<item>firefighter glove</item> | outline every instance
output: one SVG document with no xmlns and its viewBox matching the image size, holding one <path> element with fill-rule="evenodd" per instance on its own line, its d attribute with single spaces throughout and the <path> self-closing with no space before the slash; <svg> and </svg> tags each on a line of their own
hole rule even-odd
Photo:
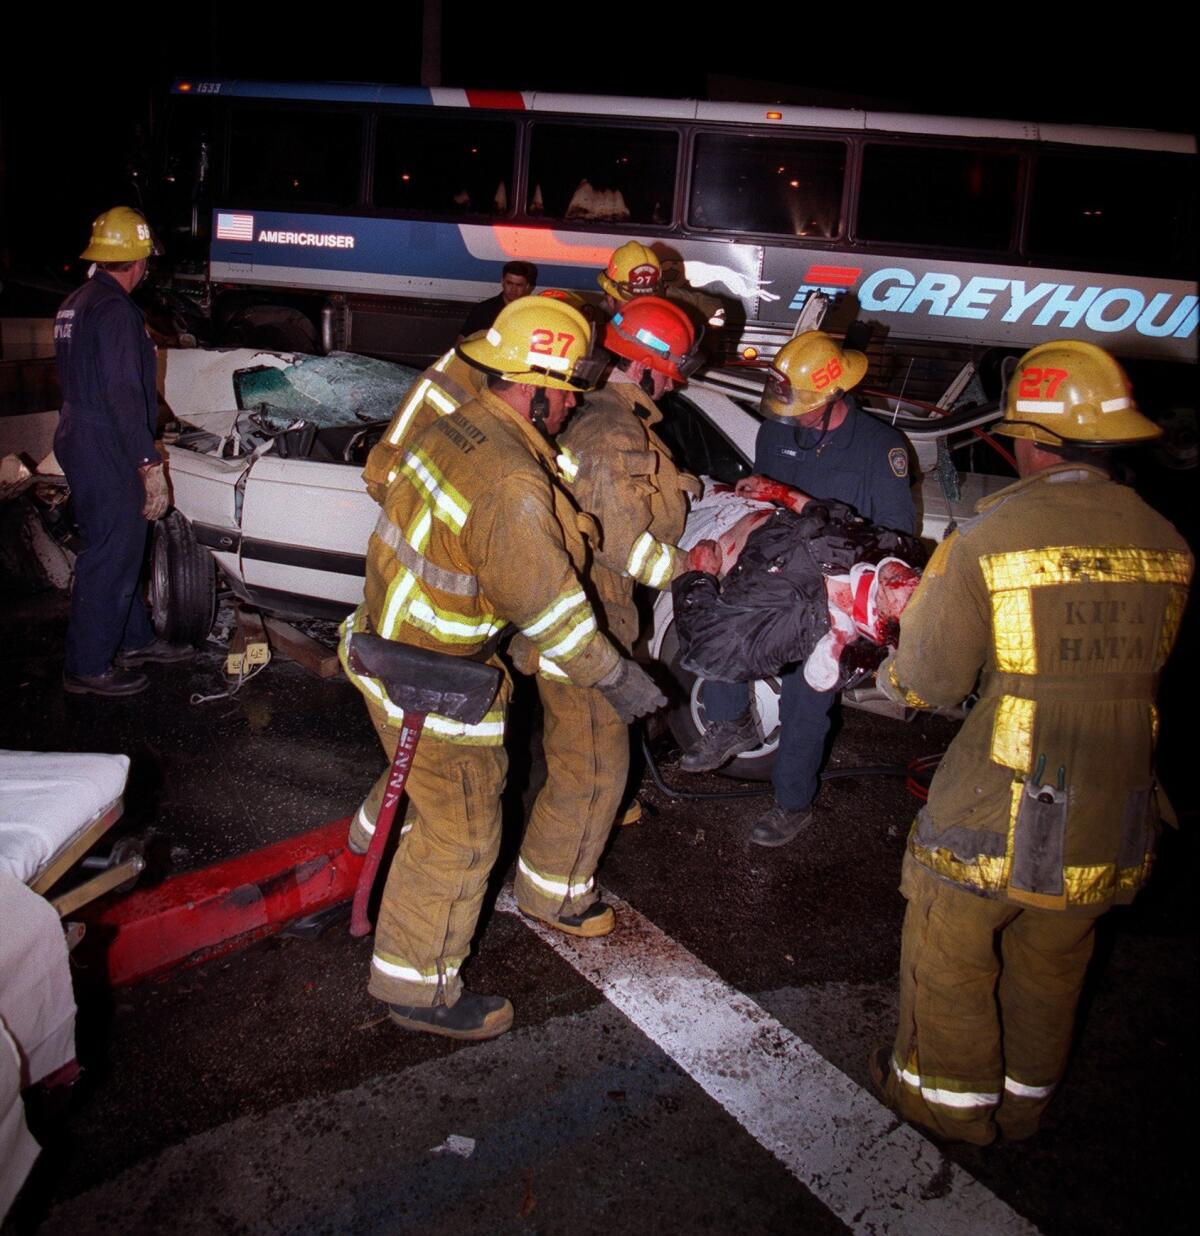
<svg viewBox="0 0 1200 1236">
<path fill-rule="evenodd" d="M 143 517 L 151 521 L 158 520 L 166 514 L 169 504 L 169 489 L 164 467 L 160 465 L 153 465 L 142 470 L 142 477 L 146 498 L 142 511 Z"/>
<path fill-rule="evenodd" d="M 629 724 L 637 718 L 651 713 L 666 705 L 667 700 L 647 673 L 636 662 L 623 657 L 612 670 L 596 684 L 623 723 Z"/>
</svg>

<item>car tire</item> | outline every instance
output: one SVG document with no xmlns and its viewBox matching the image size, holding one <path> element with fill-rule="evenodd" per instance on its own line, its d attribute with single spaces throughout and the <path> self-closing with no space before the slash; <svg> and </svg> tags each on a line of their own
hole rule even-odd
<svg viewBox="0 0 1200 1236">
<path fill-rule="evenodd" d="M 680 664 L 681 651 L 673 622 L 664 635 L 659 659 L 668 669 L 678 689 L 671 699 L 667 716 L 667 723 L 675 740 L 685 751 L 694 746 L 706 728 L 701 692 L 705 680 L 686 669 Z M 745 780 L 770 781 L 778 744 L 778 712 L 779 684 L 776 678 L 753 683 L 756 705 L 760 719 L 767 715 L 766 725 L 769 730 L 762 745 L 740 755 L 718 771 L 723 775 Z"/>
<path fill-rule="evenodd" d="M 151 557 L 150 596 L 154 630 L 159 637 L 173 644 L 190 644 L 197 647 L 203 643 L 212 627 L 216 608 L 215 565 L 211 553 L 198 544 L 190 524 L 182 514 L 174 510 L 155 524 Z"/>
</svg>

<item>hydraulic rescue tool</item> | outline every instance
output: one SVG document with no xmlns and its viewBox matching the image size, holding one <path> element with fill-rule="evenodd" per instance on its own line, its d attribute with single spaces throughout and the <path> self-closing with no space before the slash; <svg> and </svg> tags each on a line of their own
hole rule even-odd
<svg viewBox="0 0 1200 1236">
<path fill-rule="evenodd" d="M 495 699 L 501 680 L 501 669 L 474 660 L 423 649 L 365 633 L 354 634 L 349 649 L 350 665 L 356 672 L 379 680 L 392 703 L 403 710 L 403 722 L 391 768 L 388 786 L 376 820 L 376 825 L 355 891 L 350 931 L 356 937 L 369 934 L 368 902 L 427 714 L 432 713 L 470 725 L 481 722 Z"/>
</svg>

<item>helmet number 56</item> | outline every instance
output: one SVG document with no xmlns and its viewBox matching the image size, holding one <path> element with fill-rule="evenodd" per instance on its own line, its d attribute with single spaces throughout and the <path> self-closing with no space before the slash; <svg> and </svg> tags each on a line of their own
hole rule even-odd
<svg viewBox="0 0 1200 1236">
<path fill-rule="evenodd" d="M 842 366 L 836 358 L 835 358 L 830 360 L 826 366 L 813 371 L 812 376 L 813 387 L 817 390 L 822 390 L 843 374 Z"/>
</svg>

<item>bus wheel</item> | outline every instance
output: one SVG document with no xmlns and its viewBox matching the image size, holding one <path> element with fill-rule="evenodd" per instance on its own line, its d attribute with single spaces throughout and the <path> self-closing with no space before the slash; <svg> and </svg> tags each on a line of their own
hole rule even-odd
<svg viewBox="0 0 1200 1236">
<path fill-rule="evenodd" d="M 201 645 L 212 628 L 216 607 L 215 564 L 209 551 L 198 544 L 190 525 L 183 515 L 173 510 L 154 526 L 151 567 L 150 594 L 154 630 L 159 637 L 171 643 Z"/>
<path fill-rule="evenodd" d="M 679 690 L 669 706 L 667 722 L 674 738 L 684 750 L 692 748 L 708 726 L 703 705 L 702 690 L 705 680 L 682 667 L 676 630 L 673 623 L 663 638 L 660 659 L 667 666 Z M 718 771 L 723 775 L 746 780 L 765 781 L 770 779 L 778 745 L 779 725 L 779 684 L 777 679 L 755 681 L 752 687 L 760 724 L 767 734 L 762 745 L 740 755 Z"/>
</svg>

